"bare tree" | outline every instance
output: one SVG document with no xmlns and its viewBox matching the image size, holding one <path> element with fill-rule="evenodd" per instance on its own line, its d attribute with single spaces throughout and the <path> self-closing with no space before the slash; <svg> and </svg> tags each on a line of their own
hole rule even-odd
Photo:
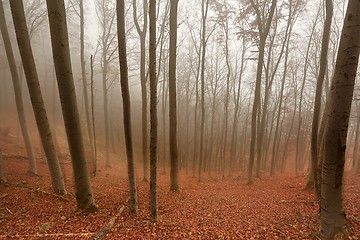
<svg viewBox="0 0 360 240">
<path fill-rule="evenodd" d="M 157 93 L 156 70 L 156 11 L 156 0 L 150 0 L 149 7 L 149 31 L 150 35 L 149 42 L 149 66 L 150 88 L 150 216 L 153 221 L 157 221 L 157 131 L 158 131 L 157 127 L 158 123 L 157 114 Z"/>
<path fill-rule="evenodd" d="M 206 32 L 207 20 L 209 5 L 209 0 L 202 0 L 202 16 L 202 31 L 201 40 L 202 44 L 201 59 L 201 70 L 200 74 L 201 84 L 200 83 L 201 89 L 200 106 L 201 110 L 200 131 L 200 136 L 199 157 L 198 178 L 199 182 L 201 180 L 201 176 L 203 161 L 204 138 L 205 120 L 205 67 L 206 47 L 207 39 Z"/>
<path fill-rule="evenodd" d="M 85 31 L 84 23 L 85 19 L 84 12 L 84 2 L 83 0 L 79 0 L 80 30 L 80 53 L 81 75 L 83 88 L 84 104 L 85 108 L 86 124 L 88 136 L 90 144 L 91 155 L 92 157 L 91 162 L 94 164 L 93 169 L 94 176 L 96 173 L 96 169 L 95 164 L 96 160 L 95 149 L 95 144 L 92 131 L 93 130 L 91 126 L 92 126 L 90 114 L 90 109 L 88 93 L 88 85 L 86 76 L 85 57 L 85 48 L 84 29 Z"/>
<path fill-rule="evenodd" d="M 14 55 L 12 49 L 11 42 L 7 28 L 6 22 L 3 5 L 1 0 L 0 5 L 0 26 L 4 44 L 7 57 L 12 77 L 13 84 L 15 95 L 15 99 L 17 110 L 20 126 L 29 160 L 28 173 L 32 175 L 37 175 L 36 161 L 28 130 L 27 128 L 27 124 L 22 97 L 21 86 L 19 75 L 17 69 Z"/>
<path fill-rule="evenodd" d="M 169 122 L 170 120 L 169 129 L 170 127 L 169 136 L 170 155 L 171 161 L 170 182 L 170 191 L 179 191 L 178 176 L 178 157 L 177 134 L 177 110 L 176 77 L 176 66 L 177 44 L 177 12 L 178 0 L 171 0 L 170 17 L 170 32 L 169 65 Z"/>
<path fill-rule="evenodd" d="M 62 0 L 55 1 L 51 0 L 47 0 L 47 6 L 50 29 L 52 48 L 59 93 L 69 148 L 71 156 L 74 175 L 76 200 L 78 208 L 81 209 L 92 212 L 98 210 L 94 200 L 90 182 L 82 135 L 77 104 L 75 89 L 72 71 L 70 55 L 66 17 L 64 1 Z"/>
<path fill-rule="evenodd" d="M 129 89 L 128 82 L 128 70 L 126 50 L 125 20 L 124 11 L 124 0 L 117 0 L 117 22 L 119 50 L 120 74 L 121 74 L 120 78 L 123 103 L 124 132 L 125 132 L 126 147 L 128 170 L 128 175 L 130 195 L 130 203 L 131 211 L 135 214 L 138 210 L 137 197 L 136 182 L 134 165 L 133 154 L 132 140 L 131 127 L 131 109 Z"/>
<path fill-rule="evenodd" d="M 252 183 L 253 179 L 252 174 L 253 176 L 253 168 L 255 156 L 256 128 L 257 130 L 257 120 L 260 103 L 261 82 L 265 51 L 265 45 L 266 41 L 270 28 L 273 16 L 276 8 L 277 0 L 272 0 L 269 12 L 266 20 L 264 20 L 264 17 L 261 12 L 262 11 L 259 6 L 259 2 L 254 2 L 254 0 L 250 0 L 251 5 L 255 11 L 259 37 L 259 53 L 257 66 L 257 70 L 255 92 L 254 101 L 252 111 L 251 131 L 250 152 L 250 156 L 248 170 L 248 183 Z"/>
<path fill-rule="evenodd" d="M 108 91 L 112 84 L 112 82 L 109 76 L 110 65 L 114 62 L 117 57 L 116 54 L 117 51 L 115 27 L 116 19 L 115 20 L 116 12 L 114 8 L 113 0 L 100 0 L 96 2 L 96 10 L 101 29 L 98 42 L 98 46 L 101 54 L 100 59 L 101 63 L 102 83 L 103 93 L 104 115 L 105 144 L 106 167 L 111 167 L 110 155 L 109 150 L 110 145 L 109 120 L 109 115 L 108 110 L 109 106 L 108 99 Z"/>
<path fill-rule="evenodd" d="M 146 56 L 146 45 L 147 21 L 148 15 L 147 13 L 148 9 L 148 5 L 147 0 L 143 0 L 143 12 L 142 16 L 143 20 L 143 25 L 141 29 L 137 15 L 137 7 L 136 0 L 133 0 L 133 15 L 134 21 L 138 34 L 140 38 L 140 73 L 141 85 L 142 107 L 142 140 L 143 174 L 143 181 L 148 181 L 148 117 L 147 110 L 148 112 L 147 92 L 145 64 Z"/>
<path fill-rule="evenodd" d="M 47 115 L 38 77 L 36 66 L 28 33 L 24 11 L 24 8 L 22 0 L 14 0 L 10 2 L 11 10 L 21 57 L 24 69 L 28 87 L 35 116 L 37 125 L 40 135 L 42 144 L 46 157 L 51 176 L 53 191 L 57 194 L 64 195 L 66 192 L 64 180 L 57 155 Z"/>
</svg>

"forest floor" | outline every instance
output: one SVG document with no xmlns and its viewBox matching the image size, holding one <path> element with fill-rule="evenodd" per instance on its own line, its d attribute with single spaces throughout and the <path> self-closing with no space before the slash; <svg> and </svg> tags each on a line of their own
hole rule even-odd
<svg viewBox="0 0 360 240">
<path fill-rule="evenodd" d="M 62 198 L 52 194 L 47 164 L 38 161 L 39 176 L 31 177 L 27 175 L 27 161 L 23 148 L 8 140 L 0 139 L 0 148 L 3 152 L 5 174 L 8 184 L 0 184 L 0 239 L 94 239 L 116 214 L 121 207 L 125 206 L 123 211 L 115 221 L 113 226 L 107 234 L 105 239 L 319 239 L 315 233 L 319 228 L 318 204 L 314 200 L 313 192 L 304 190 L 306 179 L 304 175 L 296 177 L 292 174 L 277 174 L 271 177 L 265 175 L 255 180 L 253 185 L 247 185 L 244 177 L 238 175 L 222 178 L 215 175 L 209 176 L 205 173 L 201 183 L 190 174 L 180 173 L 180 193 L 169 192 L 169 175 L 158 174 L 158 222 L 149 221 L 149 183 L 141 181 L 141 170 L 137 171 L 138 180 L 139 211 L 137 215 L 130 214 L 128 203 L 128 185 L 125 164 L 115 163 L 110 170 L 101 166 L 97 176 L 91 179 L 96 203 L 100 210 L 93 214 L 86 213 L 76 210 L 76 203 L 73 188 L 71 163 L 68 157 L 61 160 L 69 194 Z M 344 202 L 350 239 L 360 239 L 360 177 L 347 171 L 344 183 Z"/>
</svg>

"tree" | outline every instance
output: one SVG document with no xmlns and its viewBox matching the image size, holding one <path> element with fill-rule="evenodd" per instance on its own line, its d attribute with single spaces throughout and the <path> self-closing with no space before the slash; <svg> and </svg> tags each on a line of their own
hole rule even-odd
<svg viewBox="0 0 360 240">
<path fill-rule="evenodd" d="M 312 173 L 314 177 L 315 194 L 317 199 L 320 199 L 320 183 L 318 178 L 321 176 L 318 166 L 319 157 L 318 156 L 318 138 L 319 130 L 320 112 L 322 93 L 323 85 L 327 64 L 327 57 L 329 44 L 331 24 L 333 13 L 333 7 L 332 0 L 326 0 L 326 16 L 323 33 L 321 50 L 320 57 L 320 66 L 319 73 L 317 81 L 314 108 L 313 120 L 312 124 L 311 147 L 311 163 Z"/>
<path fill-rule="evenodd" d="M 327 119 L 323 141 L 324 145 L 324 158 L 322 166 L 321 193 L 321 215 L 320 230 L 322 235 L 327 239 L 334 239 L 337 237 L 346 235 L 345 228 L 345 215 L 343 207 L 343 176 L 345 160 L 346 141 L 353 94 L 359 59 L 360 47 L 360 1 L 356 0 L 349 0 L 340 41 L 333 79 L 331 85 L 329 97 L 326 103 L 328 115 L 325 116 Z"/>
<path fill-rule="evenodd" d="M 92 158 L 93 168 L 93 174 L 95 175 L 97 170 L 96 169 L 96 160 L 97 156 L 95 154 L 95 144 L 92 131 L 92 128 L 89 105 L 88 93 L 85 64 L 85 53 L 84 26 L 84 5 L 83 0 L 79 0 L 79 4 L 80 26 L 80 54 L 81 74 L 83 89 L 84 103 L 85 109 L 86 121 L 87 131 L 89 139 Z"/>
<path fill-rule="evenodd" d="M 122 94 L 123 102 L 123 109 L 124 127 L 126 146 L 127 159 L 128 169 L 128 176 L 130 195 L 130 205 L 132 213 L 136 213 L 138 209 L 137 202 L 137 197 L 136 182 L 134 165 L 133 154 L 132 140 L 131 127 L 131 110 L 129 89 L 128 82 L 128 71 L 126 49 L 125 21 L 124 12 L 124 0 L 117 0 L 117 22 L 119 50 L 120 74 L 120 78 Z"/>
<path fill-rule="evenodd" d="M 0 5 L 0 26 L 4 44 L 7 57 L 11 73 L 15 95 L 15 99 L 17 110 L 20 126 L 29 160 L 28 173 L 32 175 L 37 175 L 36 161 L 28 130 L 27 128 L 27 124 L 22 97 L 21 89 L 21 85 L 17 69 L 14 55 L 12 50 L 10 37 L 7 28 L 6 22 L 3 5 L 1 0 Z"/>
<path fill-rule="evenodd" d="M 79 117 L 74 83 L 71 64 L 69 44 L 66 18 L 64 1 L 62 0 L 57 1 L 47 0 L 47 5 L 50 30 L 53 55 L 59 93 L 67 137 L 72 163 L 74 175 L 76 200 L 78 209 L 79 208 L 90 212 L 98 210 L 93 197 L 87 165 Z"/>
<path fill-rule="evenodd" d="M 137 16 L 137 7 L 136 0 L 133 0 L 133 15 L 134 21 L 138 34 L 140 38 L 140 75 L 141 87 L 142 109 L 142 146 L 143 168 L 143 181 L 148 181 L 148 117 L 147 110 L 148 112 L 147 95 L 146 74 L 145 70 L 146 46 L 147 20 L 148 16 L 147 13 L 148 9 L 148 5 L 147 0 L 143 0 L 143 27 L 141 30 Z"/>
<path fill-rule="evenodd" d="M 24 11 L 24 8 L 22 0 L 15 0 L 10 2 L 10 5 L 18 44 L 25 74 L 33 108 L 37 125 L 48 164 L 51 175 L 53 191 L 58 194 L 62 195 L 66 193 L 64 180 L 57 155 L 48 119 L 38 77 L 37 71 L 28 33 Z"/>
<path fill-rule="evenodd" d="M 254 0 L 250 0 L 251 5 L 254 10 L 256 14 L 256 20 L 258 29 L 259 39 L 259 51 L 257 67 L 256 79 L 255 92 L 253 106 L 252 110 L 251 127 L 250 155 L 248 170 L 248 183 L 252 183 L 253 168 L 255 156 L 255 145 L 258 113 L 260 104 L 261 83 L 263 63 L 264 63 L 265 47 L 266 40 L 269 32 L 273 16 L 276 8 L 277 0 L 272 0 L 270 9 L 266 20 L 264 20 L 261 11 L 257 2 L 255 4 Z"/>
<path fill-rule="evenodd" d="M 105 138 L 106 162 L 106 167 L 111 167 L 110 155 L 109 151 L 110 143 L 109 124 L 108 101 L 108 91 L 113 81 L 109 81 L 109 72 L 111 64 L 116 60 L 117 45 L 115 41 L 116 39 L 116 34 L 114 30 L 115 18 L 116 12 L 113 5 L 113 0 L 99 0 L 96 4 L 96 12 L 100 23 L 101 31 L 98 42 L 98 46 L 101 53 L 100 59 L 101 59 L 102 86 L 103 90 L 104 117 Z"/>
<path fill-rule="evenodd" d="M 200 106 L 201 110 L 200 131 L 200 140 L 199 153 L 200 151 L 199 158 L 198 179 L 200 182 L 201 180 L 201 176 L 203 161 L 204 138 L 205 118 L 205 68 L 206 46 L 207 42 L 206 31 L 206 27 L 209 5 L 209 0 L 202 0 L 202 24 L 201 41 L 202 45 L 201 58 L 201 70 L 200 74 L 201 84 L 200 83 L 201 89 Z"/>
<path fill-rule="evenodd" d="M 169 64 L 169 120 L 170 122 L 169 127 L 170 129 L 169 134 L 170 156 L 171 163 L 170 180 L 170 191 L 179 191 L 178 178 L 178 159 L 177 136 L 177 116 L 176 83 L 176 72 L 177 38 L 177 12 L 178 0 L 171 0 L 170 15 L 170 31 Z"/>
<path fill-rule="evenodd" d="M 153 221 L 157 221 L 157 127 L 158 123 L 157 114 L 157 93 L 156 70 L 156 0 L 150 0 L 149 7 L 149 31 L 150 35 L 149 42 L 149 68 L 150 90 L 150 216 Z"/>
</svg>

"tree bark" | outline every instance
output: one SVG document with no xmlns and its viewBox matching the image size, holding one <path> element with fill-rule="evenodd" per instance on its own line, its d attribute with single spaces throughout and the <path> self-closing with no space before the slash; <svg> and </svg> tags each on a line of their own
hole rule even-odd
<svg viewBox="0 0 360 240">
<path fill-rule="evenodd" d="M 80 12 L 79 10 L 80 16 L 80 56 L 81 72 L 83 88 L 84 102 L 85 109 L 86 123 L 87 131 L 89 139 L 91 154 L 92 157 L 91 162 L 94 163 L 95 154 L 94 147 L 94 142 L 90 115 L 89 102 L 87 83 L 86 75 L 85 62 L 84 31 L 84 11 L 83 0 L 79 0 Z M 96 172 L 96 169 L 93 165 L 94 172 Z"/>
<path fill-rule="evenodd" d="M 171 168 L 170 175 L 170 191 L 179 191 L 178 176 L 178 157 L 177 134 L 177 106 L 176 83 L 176 70 L 177 40 L 177 14 L 178 0 L 171 0 L 170 17 L 170 34 L 169 57 L 169 140 Z"/>
<path fill-rule="evenodd" d="M 343 176 L 345 160 L 346 141 L 353 94 L 358 65 L 360 49 L 360 0 L 349 0 L 348 6 L 344 22 L 336 63 L 335 70 L 326 107 L 328 109 L 327 122 L 323 139 L 324 143 L 324 159 L 322 167 L 321 196 L 321 215 L 320 230 L 323 236 L 327 239 L 334 239 L 340 236 L 346 236 L 345 221 L 345 215 L 343 207 Z"/>
<path fill-rule="evenodd" d="M 262 22 L 263 20 L 261 16 L 260 10 L 257 4 L 252 0 L 250 0 L 251 4 L 254 9 L 256 13 L 258 27 L 259 33 L 259 53 L 257 67 L 256 83 L 255 88 L 254 99 L 252 111 L 251 126 L 250 154 L 249 164 L 248 169 L 248 183 L 252 183 L 253 179 L 253 168 L 255 156 L 256 131 L 257 127 L 257 121 L 260 102 L 261 85 L 262 71 L 264 60 L 266 39 L 268 35 L 275 10 L 277 2 L 277 0 L 273 0 L 271 6 L 268 18 L 267 18 L 265 26 Z"/>
<path fill-rule="evenodd" d="M 311 163 L 314 179 L 315 195 L 317 199 L 320 199 L 320 187 L 321 187 L 320 183 L 319 178 L 321 174 L 318 167 L 319 156 L 318 155 L 318 143 L 319 127 L 320 115 L 322 92 L 324 79 L 327 63 L 327 57 L 331 28 L 332 17 L 333 13 L 333 5 L 332 0 L 326 0 L 326 17 L 324 26 L 321 51 L 320 60 L 320 66 L 319 73 L 317 81 L 315 97 L 314 110 L 312 126 L 311 145 Z"/>
<path fill-rule="evenodd" d="M 62 195 L 66 194 L 65 184 L 59 161 L 56 152 L 55 145 L 53 139 L 41 90 L 36 67 L 26 23 L 24 8 L 22 0 L 14 0 L 10 1 L 10 5 L 18 44 L 25 74 L 32 105 L 43 148 L 48 164 L 49 169 L 51 176 L 52 185 L 54 193 Z"/>
<path fill-rule="evenodd" d="M 207 43 L 206 38 L 206 31 L 207 17 L 209 2 L 209 0 L 202 0 L 202 39 L 201 66 L 200 79 L 201 77 L 201 89 L 200 106 L 201 110 L 200 129 L 200 136 L 199 157 L 198 178 L 199 181 L 201 181 L 202 164 L 203 160 L 204 138 L 205 116 L 205 68 L 206 46 Z"/>
<path fill-rule="evenodd" d="M 120 79 L 122 95 L 123 103 L 123 114 L 124 128 L 126 147 L 127 158 L 128 174 L 129 187 L 130 195 L 130 207 L 132 212 L 135 213 L 138 211 L 137 194 L 135 173 L 133 155 L 132 139 L 131 126 L 131 106 L 129 90 L 128 81 L 128 67 L 127 63 L 126 42 L 125 28 L 124 5 L 124 0 L 117 0 L 117 22 L 119 50 L 120 74 L 121 74 Z"/>
<path fill-rule="evenodd" d="M 147 14 L 148 9 L 147 4 L 147 0 L 143 0 L 143 28 L 141 29 L 138 22 L 137 13 L 136 0 L 133 0 L 133 16 L 135 25 L 140 38 L 140 72 L 141 86 L 142 108 L 142 147 L 143 169 L 143 181 L 148 181 L 148 115 L 147 111 L 148 111 L 147 93 L 146 78 L 145 64 L 146 52 L 145 54 L 146 48 L 146 43 L 147 21 Z"/>
<path fill-rule="evenodd" d="M 95 98 L 94 91 L 94 82 L 93 63 L 93 55 L 91 55 L 90 60 L 90 69 L 91 67 L 90 79 L 91 105 L 91 114 L 92 122 L 91 120 L 92 126 L 92 130 L 94 145 L 94 149 L 93 168 L 93 176 L 96 176 L 97 170 L 97 150 L 96 137 L 95 118 L 95 111 L 94 106 L 95 108 L 94 99 Z"/>
<path fill-rule="evenodd" d="M 3 5 L 1 0 L 0 5 L 0 26 L 4 44 L 7 57 L 11 73 L 15 95 L 15 99 L 19 121 L 20 126 L 29 160 L 28 171 L 29 175 L 37 175 L 37 169 L 35 156 L 27 127 L 27 123 L 25 114 L 23 101 L 22 98 L 21 85 L 17 69 L 14 55 L 12 50 L 10 37 L 7 28 L 4 10 Z"/>
<path fill-rule="evenodd" d="M 72 71 L 69 46 L 65 8 L 64 1 L 62 0 L 55 1 L 51 0 L 47 0 L 47 5 L 53 55 L 58 86 L 59 93 L 65 126 L 74 175 L 76 200 L 78 208 L 91 212 L 96 211 L 97 207 L 94 200 L 92 192 L 85 154 L 77 104 L 75 89 Z"/>
<path fill-rule="evenodd" d="M 149 31 L 150 35 L 149 42 L 149 59 L 150 93 L 150 217 L 152 221 L 157 221 L 157 130 L 158 121 L 157 116 L 157 93 L 156 70 L 156 7 L 156 0 L 150 0 L 149 9 L 149 23 L 150 27 Z"/>
</svg>

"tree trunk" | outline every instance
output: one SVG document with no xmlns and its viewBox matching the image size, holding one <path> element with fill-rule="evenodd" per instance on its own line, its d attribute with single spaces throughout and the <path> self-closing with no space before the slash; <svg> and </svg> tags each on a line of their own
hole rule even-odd
<svg viewBox="0 0 360 240">
<path fill-rule="evenodd" d="M 125 136 L 127 158 L 128 174 L 129 187 L 130 195 L 130 207 L 132 212 L 135 213 L 138 211 L 137 194 L 135 173 L 133 155 L 132 139 L 131 126 L 131 106 L 129 90 L 128 81 L 128 67 L 127 63 L 126 42 L 125 28 L 124 5 L 124 0 L 117 0 L 117 26 L 119 49 L 118 47 L 119 52 L 120 72 L 121 76 L 120 77 L 121 89 L 122 93 L 123 105 L 124 130 Z"/>
<path fill-rule="evenodd" d="M 106 166 L 107 168 L 111 168 L 110 154 L 109 150 L 110 146 L 109 147 L 110 143 L 109 125 L 108 100 L 108 95 L 107 78 L 107 74 L 108 64 L 106 60 L 106 55 L 104 50 L 102 58 L 103 59 L 102 76 L 103 97 L 104 111 L 104 121 L 105 141 L 105 156 Z"/>
<path fill-rule="evenodd" d="M 250 1 L 256 13 L 257 21 L 259 32 L 259 52 L 257 68 L 256 82 L 252 112 L 251 129 L 250 152 L 250 156 L 248 170 L 248 183 L 252 183 L 253 179 L 253 168 L 255 157 L 256 130 L 257 128 L 257 114 L 259 110 L 260 102 L 261 85 L 262 71 L 264 61 L 265 49 L 266 38 L 267 38 L 272 20 L 277 2 L 277 0 L 273 0 L 271 6 L 268 18 L 267 18 L 265 27 L 262 22 L 263 22 L 260 11 L 257 4 L 255 4 L 253 0 Z"/>
<path fill-rule="evenodd" d="M 94 100 L 94 83 L 93 64 L 93 57 L 91 54 L 90 60 L 90 64 L 91 72 L 90 76 L 91 94 L 91 106 L 92 130 L 94 146 L 93 166 L 93 176 L 95 176 L 97 172 L 97 154 L 96 135 L 95 120 L 95 116 L 94 105 L 95 107 Z"/>
<path fill-rule="evenodd" d="M 89 104 L 86 75 L 85 62 L 85 58 L 84 37 L 84 11 L 83 0 L 79 0 L 80 10 L 80 54 L 81 72 L 83 88 L 84 102 L 85 107 L 86 123 L 87 131 L 89 139 L 91 154 L 92 158 L 91 161 L 93 164 L 95 156 L 93 135 L 92 131 L 90 114 L 89 105 Z"/>
<path fill-rule="evenodd" d="M 23 3 L 22 0 L 12 0 L 10 4 L 17 40 L 23 65 L 29 91 L 37 125 L 41 140 L 43 149 L 45 153 L 51 177 L 53 190 L 56 194 L 64 195 L 66 192 L 64 180 L 59 161 L 56 152 L 55 146 L 52 135 L 42 94 L 39 81 L 36 67 L 28 33 L 25 16 Z"/>
<path fill-rule="evenodd" d="M 169 139 L 171 171 L 170 172 L 170 191 L 179 191 L 178 176 L 178 157 L 177 134 L 177 112 L 176 79 L 176 70 L 177 40 L 177 14 L 178 0 L 171 0 L 170 17 L 170 34 L 169 57 Z"/>
<path fill-rule="evenodd" d="M 157 93 L 156 70 L 156 11 L 156 0 L 150 0 L 149 9 L 149 23 L 150 27 L 149 31 L 150 35 L 149 42 L 149 63 L 150 85 L 150 217 L 152 221 L 157 221 L 157 130 L 158 121 L 157 116 Z"/>
<path fill-rule="evenodd" d="M 318 78 L 317 80 L 315 97 L 314 110 L 312 126 L 311 145 L 311 163 L 314 179 L 315 195 L 317 199 L 320 199 L 320 183 L 318 179 L 321 174 L 319 171 L 318 166 L 319 157 L 318 154 L 318 141 L 319 127 L 320 115 L 322 92 L 324 79 L 327 63 L 327 57 L 331 28 L 332 17 L 333 13 L 333 7 L 332 0 L 326 0 L 326 17 L 324 26 L 321 51 L 320 62 L 320 66 Z"/>
<path fill-rule="evenodd" d="M 48 15 L 49 21 L 52 47 L 59 92 L 59 93 L 67 137 L 69 147 L 71 156 L 74 175 L 76 202 L 79 209 L 81 209 L 92 212 L 98 210 L 94 200 L 90 182 L 82 136 L 78 110 L 74 83 L 71 64 L 66 18 L 64 1 L 62 0 L 57 1 L 47 0 Z"/>
<path fill-rule="evenodd" d="M 236 94 L 234 112 L 234 116 L 232 134 L 231 140 L 230 155 L 230 168 L 229 175 L 231 175 L 232 171 L 234 171 L 235 164 L 236 148 L 236 144 L 238 137 L 238 123 L 239 119 L 238 118 L 241 108 L 240 98 L 241 94 L 241 89 L 242 83 L 243 73 L 245 69 L 245 54 L 247 49 L 246 42 L 245 38 L 243 38 L 242 47 L 241 60 L 239 73 L 237 90 Z M 235 89 L 235 84 L 234 87 Z"/>
<path fill-rule="evenodd" d="M 142 154 L 143 160 L 143 181 L 148 181 L 148 115 L 147 111 L 148 111 L 147 95 L 146 78 L 145 64 L 146 52 L 145 54 L 146 48 L 146 43 L 147 21 L 147 14 L 148 9 L 147 4 L 147 0 L 143 0 L 143 27 L 141 30 L 138 22 L 136 6 L 136 0 L 133 0 L 133 16 L 135 25 L 140 38 L 140 69 L 141 88 L 142 106 Z"/>
<path fill-rule="evenodd" d="M 206 45 L 206 31 L 207 17 L 209 2 L 209 0 L 202 0 L 202 43 L 201 70 L 201 99 L 200 103 L 201 109 L 200 130 L 200 136 L 199 157 L 198 179 L 200 182 L 201 180 L 201 171 L 203 159 L 204 139 L 205 116 L 205 67 Z"/>
<path fill-rule="evenodd" d="M 7 28 L 5 16 L 2 1 L 0 3 L 0 26 L 4 44 L 7 57 L 12 77 L 13 84 L 15 95 L 15 99 L 17 110 L 20 126 L 24 141 L 29 160 L 28 171 L 29 175 L 37 175 L 36 159 L 34 153 L 29 134 L 27 127 L 27 123 L 25 114 L 23 101 L 22 98 L 21 85 L 16 65 L 14 56 L 11 45 L 11 42 Z"/>
<path fill-rule="evenodd" d="M 335 70 L 326 107 L 328 108 L 327 123 L 323 140 L 324 142 L 324 159 L 322 167 L 321 196 L 321 215 L 320 230 L 323 236 L 327 239 L 334 239 L 340 236 L 346 236 L 345 223 L 345 215 L 343 207 L 343 176 L 345 160 L 346 141 L 353 93 L 359 58 L 360 47 L 360 1 L 356 0 L 350 0 L 348 6 L 341 36 Z"/>
</svg>

